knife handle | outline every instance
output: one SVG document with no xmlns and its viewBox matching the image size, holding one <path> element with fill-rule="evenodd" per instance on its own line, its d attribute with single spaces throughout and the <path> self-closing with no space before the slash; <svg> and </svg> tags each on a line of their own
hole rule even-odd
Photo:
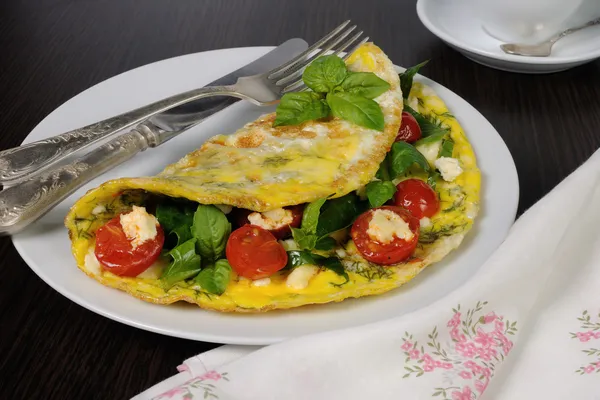
<svg viewBox="0 0 600 400">
<path fill-rule="evenodd" d="M 182 132 L 163 132 L 153 125 L 149 123 L 140 125 L 133 130 L 114 139 L 70 163 L 47 171 L 0 192 L 0 235 L 12 234 L 20 231 L 43 216 L 61 201 L 85 184 L 108 170 L 128 160 L 140 152 L 145 150 L 149 147 L 155 147 Z"/>
<path fill-rule="evenodd" d="M 13 185 L 18 182 L 28 179 L 38 174 L 57 162 L 74 153 L 113 135 L 122 130 L 136 125 L 152 116 L 197 99 L 214 96 L 238 96 L 234 86 L 214 86 L 197 89 L 182 93 L 166 98 L 129 112 L 42 140 L 0 152 L 0 185 Z"/>
</svg>

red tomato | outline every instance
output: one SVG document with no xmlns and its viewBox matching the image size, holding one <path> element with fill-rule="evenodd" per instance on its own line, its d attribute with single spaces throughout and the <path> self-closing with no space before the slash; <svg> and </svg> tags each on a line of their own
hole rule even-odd
<svg viewBox="0 0 600 400">
<path fill-rule="evenodd" d="M 421 130 L 419 125 L 415 118 L 408 112 L 404 111 L 402 114 L 402 119 L 400 128 L 397 136 L 395 140 L 396 142 L 400 141 L 404 141 L 409 143 L 413 143 L 421 138 Z"/>
<path fill-rule="evenodd" d="M 163 229 L 157 225 L 157 235 L 154 239 L 148 240 L 134 249 L 122 229 L 120 222 L 120 216 L 116 216 L 96 231 L 96 241 L 95 254 L 98 260 L 107 271 L 119 276 L 137 276 L 153 264 L 159 256 L 164 244 L 165 239 Z"/>
<path fill-rule="evenodd" d="M 393 202 L 396 206 L 406 208 L 412 215 L 418 219 L 425 217 L 431 217 L 439 211 L 440 205 L 437 194 L 427 183 L 419 179 L 408 179 L 401 182 L 397 185 L 397 192 L 395 193 Z"/>
<path fill-rule="evenodd" d="M 297 228 L 300 226 L 303 214 L 304 205 L 302 204 L 283 208 L 286 210 L 290 210 L 292 213 L 292 222 L 287 225 L 284 224 L 274 229 L 268 230 L 279 240 L 287 238 L 291 236 L 291 227 Z M 233 214 L 234 224 L 239 227 L 250 224 L 248 217 L 253 211 L 242 209 L 236 209 Z"/>
<path fill-rule="evenodd" d="M 267 277 L 282 269 L 287 264 L 288 258 L 287 254 L 282 245 L 278 243 L 274 235 L 267 230 L 254 225 L 245 225 L 230 234 L 226 247 L 226 257 L 232 267 L 238 275 L 253 280 Z"/>
<path fill-rule="evenodd" d="M 385 206 L 369 210 L 359 216 L 354 223 L 351 229 L 351 236 L 358 250 L 367 261 L 382 265 L 388 265 L 395 264 L 407 259 L 414 251 L 418 242 L 419 232 L 419 221 L 406 210 L 402 208 L 394 206 Z M 413 236 L 410 240 L 394 237 L 390 243 L 382 243 L 371 238 L 367 231 L 374 212 L 379 209 L 392 211 L 397 214 L 408 223 Z"/>
</svg>

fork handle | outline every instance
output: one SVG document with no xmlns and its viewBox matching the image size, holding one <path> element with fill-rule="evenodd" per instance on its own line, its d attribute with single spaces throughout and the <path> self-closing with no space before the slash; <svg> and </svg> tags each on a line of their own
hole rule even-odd
<svg viewBox="0 0 600 400">
<path fill-rule="evenodd" d="M 194 100 L 214 96 L 226 96 L 239 97 L 235 89 L 235 85 L 229 86 L 216 86 L 200 88 L 172 96 L 131 111 L 52 137 L 0 152 L 0 185 L 11 185 L 29 178 L 59 161 L 72 154 L 104 139 L 122 130 L 138 124 L 154 115 Z"/>
</svg>

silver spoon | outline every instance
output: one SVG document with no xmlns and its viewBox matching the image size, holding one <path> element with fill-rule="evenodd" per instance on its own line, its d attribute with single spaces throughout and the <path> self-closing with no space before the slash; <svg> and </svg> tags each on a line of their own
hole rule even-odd
<svg viewBox="0 0 600 400">
<path fill-rule="evenodd" d="M 523 56 L 544 57 L 549 56 L 551 53 L 552 46 L 560 39 L 572 33 L 576 32 L 585 28 L 600 24 L 600 18 L 597 18 L 582 25 L 568 29 L 557 34 L 548 40 L 538 44 L 532 45 L 512 43 L 504 44 L 500 45 L 501 49 L 506 53 L 510 54 Z"/>
</svg>

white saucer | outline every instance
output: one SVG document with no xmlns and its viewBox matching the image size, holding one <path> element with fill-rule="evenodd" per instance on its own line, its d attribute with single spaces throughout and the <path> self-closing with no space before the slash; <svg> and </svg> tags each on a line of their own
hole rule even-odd
<svg viewBox="0 0 600 400">
<path fill-rule="evenodd" d="M 420 19 L 427 29 L 471 60 L 490 67 L 511 72 L 530 73 L 549 73 L 562 71 L 600 58 L 600 26 L 588 28 L 561 39 L 553 47 L 552 55 L 547 57 L 530 57 L 510 55 L 503 52 L 499 47 L 502 42 L 488 35 L 483 29 L 480 22 L 465 0 L 417 0 L 417 12 Z"/>
</svg>

